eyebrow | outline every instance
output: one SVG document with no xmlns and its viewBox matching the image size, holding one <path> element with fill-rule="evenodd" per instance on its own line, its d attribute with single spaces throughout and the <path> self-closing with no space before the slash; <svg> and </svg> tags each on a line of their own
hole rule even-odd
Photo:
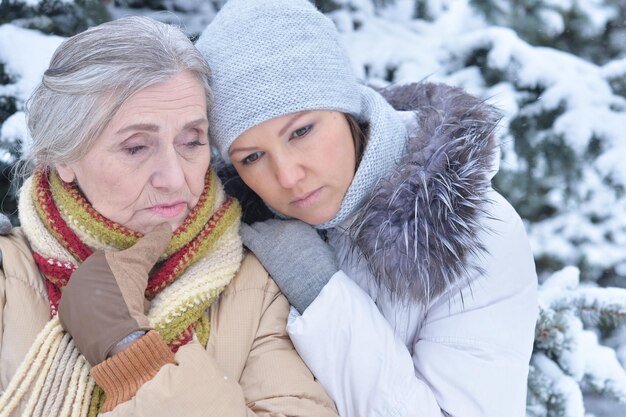
<svg viewBox="0 0 626 417">
<path fill-rule="evenodd" d="M 305 112 L 300 112 L 296 114 L 288 120 L 288 122 L 281 128 L 279 132 L 279 136 L 280 136 L 284 135 L 287 130 L 300 118 L 304 116 L 309 113 L 311 112 L 309 111 L 303 111 Z"/>
<path fill-rule="evenodd" d="M 229 155 L 233 155 L 234 153 L 248 151 L 252 151 L 258 149 L 255 147 L 237 147 L 239 148 L 231 149 L 229 151 Z"/>
<path fill-rule="evenodd" d="M 129 125 L 117 131 L 116 134 L 125 133 L 131 131 L 138 131 L 159 132 L 159 126 L 155 124 L 145 123 L 139 123 L 137 124 Z M 201 118 L 189 122 L 184 125 L 182 130 L 202 124 L 208 124 L 207 118 Z"/>
<path fill-rule="evenodd" d="M 302 117 L 310 113 L 312 111 L 303 111 L 293 115 L 279 131 L 278 134 L 280 136 L 284 135 L 287 130 L 292 127 L 295 122 Z M 237 147 L 230 149 L 228 154 L 231 155 L 238 152 L 249 151 L 253 151 L 258 149 L 255 145 L 250 147 Z"/>
</svg>

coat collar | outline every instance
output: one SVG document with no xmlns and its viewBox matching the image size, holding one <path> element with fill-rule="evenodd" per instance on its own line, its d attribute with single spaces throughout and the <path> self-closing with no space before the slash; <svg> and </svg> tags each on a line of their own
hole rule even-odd
<svg viewBox="0 0 626 417">
<path fill-rule="evenodd" d="M 397 165 L 379 182 L 366 203 L 357 213 L 347 232 L 350 242 L 358 251 L 349 252 L 364 257 L 379 287 L 388 291 L 392 297 L 402 300 L 427 303 L 443 294 L 467 285 L 480 268 L 471 261 L 484 252 L 484 248 L 477 236 L 483 228 L 481 219 L 487 214 L 489 202 L 486 196 L 498 154 L 494 131 L 499 117 L 492 107 L 458 88 L 428 83 L 417 83 L 383 90 L 382 94 L 398 110 L 411 110 L 415 112 L 417 127 L 410 135 L 405 154 Z"/>
</svg>

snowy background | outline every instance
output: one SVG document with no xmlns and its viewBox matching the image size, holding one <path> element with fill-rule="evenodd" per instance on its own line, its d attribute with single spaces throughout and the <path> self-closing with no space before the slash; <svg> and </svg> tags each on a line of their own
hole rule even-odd
<svg viewBox="0 0 626 417">
<path fill-rule="evenodd" d="M 363 79 L 377 86 L 426 80 L 460 86 L 500 108 L 504 114 L 501 125 L 502 161 L 494 186 L 512 202 L 525 220 L 535 255 L 541 286 L 541 309 L 529 379 L 528 416 L 573 417 L 626 416 L 626 289 L 626 78 L 626 0 L 322 0 L 315 2 L 335 22 L 352 57 L 355 72 Z M 15 202 L 10 170 L 21 149 L 29 144 L 22 107 L 47 66 L 50 56 L 64 38 L 97 23 L 130 14 L 143 14 L 180 26 L 193 40 L 225 1 L 221 0 L 117 0 L 105 3 L 93 0 L 0 0 L 0 188 L 3 212 L 15 212 Z"/>
</svg>

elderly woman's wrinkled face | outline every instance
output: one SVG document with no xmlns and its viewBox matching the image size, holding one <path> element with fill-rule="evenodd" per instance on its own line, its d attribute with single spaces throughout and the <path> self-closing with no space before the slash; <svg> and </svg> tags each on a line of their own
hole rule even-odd
<svg viewBox="0 0 626 417">
<path fill-rule="evenodd" d="M 159 223 L 168 222 L 174 231 L 181 224 L 198 202 L 204 187 L 205 176 L 210 160 L 210 149 L 208 145 L 208 133 L 207 106 L 203 84 L 189 72 L 182 72 L 169 80 L 146 88 L 131 96 L 121 107 L 85 156 L 74 164 L 57 164 L 56 168 L 63 181 L 70 182 L 76 180 L 82 192 L 97 211 L 111 220 L 133 230 L 145 233 Z"/>
</svg>

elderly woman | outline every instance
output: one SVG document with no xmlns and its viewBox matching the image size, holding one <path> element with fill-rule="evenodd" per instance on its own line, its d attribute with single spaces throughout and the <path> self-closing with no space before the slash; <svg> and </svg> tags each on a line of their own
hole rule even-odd
<svg viewBox="0 0 626 417">
<path fill-rule="evenodd" d="M 104 24 L 67 39 L 56 51 L 42 81 L 29 102 L 28 122 L 33 141 L 25 160 L 36 164 L 20 193 L 19 214 L 22 227 L 0 239 L 3 261 L 0 277 L 0 415 L 73 416 L 97 415 L 118 416 L 292 416 L 336 416 L 335 407 L 296 353 L 285 331 L 289 305 L 254 256 L 244 254 L 238 232 L 240 210 L 237 202 L 226 196 L 209 166 L 211 155 L 208 140 L 209 68 L 190 41 L 179 30 L 146 18 L 132 17 Z"/>
</svg>

